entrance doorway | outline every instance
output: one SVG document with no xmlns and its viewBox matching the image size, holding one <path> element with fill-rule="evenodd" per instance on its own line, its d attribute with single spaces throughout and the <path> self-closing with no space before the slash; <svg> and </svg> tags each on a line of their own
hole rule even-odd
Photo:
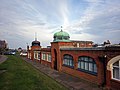
<svg viewBox="0 0 120 90">
<path fill-rule="evenodd" d="M 57 52 L 55 48 L 54 51 L 55 58 L 54 63 L 54 69 L 57 70 Z"/>
</svg>

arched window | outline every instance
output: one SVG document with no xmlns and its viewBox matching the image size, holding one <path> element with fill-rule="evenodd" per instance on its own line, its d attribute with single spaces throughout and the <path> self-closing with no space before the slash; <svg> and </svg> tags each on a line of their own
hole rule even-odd
<svg viewBox="0 0 120 90">
<path fill-rule="evenodd" d="M 63 65 L 68 66 L 73 68 L 74 66 L 73 57 L 71 55 L 65 54 L 63 58 Z"/>
<path fill-rule="evenodd" d="M 78 59 L 78 70 L 91 74 L 97 75 L 97 67 L 95 62 L 92 58 L 85 56 L 80 56 Z"/>
<path fill-rule="evenodd" d="M 120 80 L 120 60 L 116 61 L 118 62 L 113 63 L 112 67 L 113 65 L 113 68 L 112 72 L 114 73 L 112 73 L 113 75 L 112 74 L 113 78 L 113 79 Z"/>
</svg>

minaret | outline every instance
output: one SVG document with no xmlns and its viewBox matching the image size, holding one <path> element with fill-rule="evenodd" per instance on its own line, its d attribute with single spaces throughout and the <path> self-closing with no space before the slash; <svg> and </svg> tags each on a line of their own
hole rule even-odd
<svg viewBox="0 0 120 90">
<path fill-rule="evenodd" d="M 27 42 L 27 52 L 29 50 L 29 46 Z"/>
<path fill-rule="evenodd" d="M 37 41 L 37 33 L 35 31 L 35 41 Z"/>
</svg>

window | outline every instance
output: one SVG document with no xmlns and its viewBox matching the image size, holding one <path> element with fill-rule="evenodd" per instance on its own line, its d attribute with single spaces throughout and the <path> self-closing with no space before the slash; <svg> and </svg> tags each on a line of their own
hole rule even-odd
<svg viewBox="0 0 120 90">
<path fill-rule="evenodd" d="M 62 37 L 60 36 L 58 37 L 57 38 L 57 39 L 62 40 Z"/>
<path fill-rule="evenodd" d="M 44 53 L 42 53 L 42 60 L 46 60 L 46 54 Z"/>
<path fill-rule="evenodd" d="M 40 60 L 40 52 L 38 51 L 34 51 L 34 59 Z"/>
<path fill-rule="evenodd" d="M 52 55 L 48 54 L 48 61 L 51 62 L 51 56 Z"/>
<path fill-rule="evenodd" d="M 72 68 L 74 67 L 73 57 L 70 55 L 64 55 L 63 60 L 63 65 L 68 66 Z"/>
<path fill-rule="evenodd" d="M 37 52 L 34 52 L 34 59 L 37 59 Z"/>
<path fill-rule="evenodd" d="M 40 52 L 38 52 L 38 60 L 40 60 Z"/>
<path fill-rule="evenodd" d="M 113 72 L 112 70 L 113 74 L 113 79 L 120 80 L 120 60 L 116 62 L 113 64 Z"/>
<path fill-rule="evenodd" d="M 86 56 L 82 56 L 78 58 L 78 70 L 88 73 L 96 75 L 97 73 L 97 67 L 95 61 L 91 58 Z"/>
<path fill-rule="evenodd" d="M 66 40 L 69 40 L 69 37 L 67 36 L 62 37 Z"/>
</svg>

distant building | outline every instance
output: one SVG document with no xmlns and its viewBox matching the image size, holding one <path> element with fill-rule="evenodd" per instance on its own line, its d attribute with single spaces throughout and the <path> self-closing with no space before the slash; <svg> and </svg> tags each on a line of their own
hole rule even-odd
<svg viewBox="0 0 120 90">
<path fill-rule="evenodd" d="M 7 48 L 7 44 L 5 40 L 0 40 L 0 48 Z"/>
<path fill-rule="evenodd" d="M 0 54 L 3 54 L 7 48 L 7 42 L 4 40 L 0 40 Z"/>
<path fill-rule="evenodd" d="M 32 45 L 30 50 L 28 45 L 28 53 L 27 58 L 32 59 L 30 60 L 35 60 L 42 64 L 52 68 L 53 69 L 70 74 L 77 77 L 82 78 L 96 84 L 100 86 L 104 86 L 105 87 L 109 90 L 119 90 L 120 88 L 120 46 L 118 45 L 110 45 L 98 47 L 94 46 L 92 41 L 78 41 L 70 40 L 70 37 L 68 33 L 61 30 L 61 31 L 54 34 L 53 38 L 54 38 L 53 42 L 51 42 L 51 44 L 50 48 L 43 48 L 40 46 L 40 42 L 36 40 L 32 42 Z M 110 44 L 108 41 L 107 44 Z M 104 44 L 106 44 L 105 42 Z"/>
</svg>

